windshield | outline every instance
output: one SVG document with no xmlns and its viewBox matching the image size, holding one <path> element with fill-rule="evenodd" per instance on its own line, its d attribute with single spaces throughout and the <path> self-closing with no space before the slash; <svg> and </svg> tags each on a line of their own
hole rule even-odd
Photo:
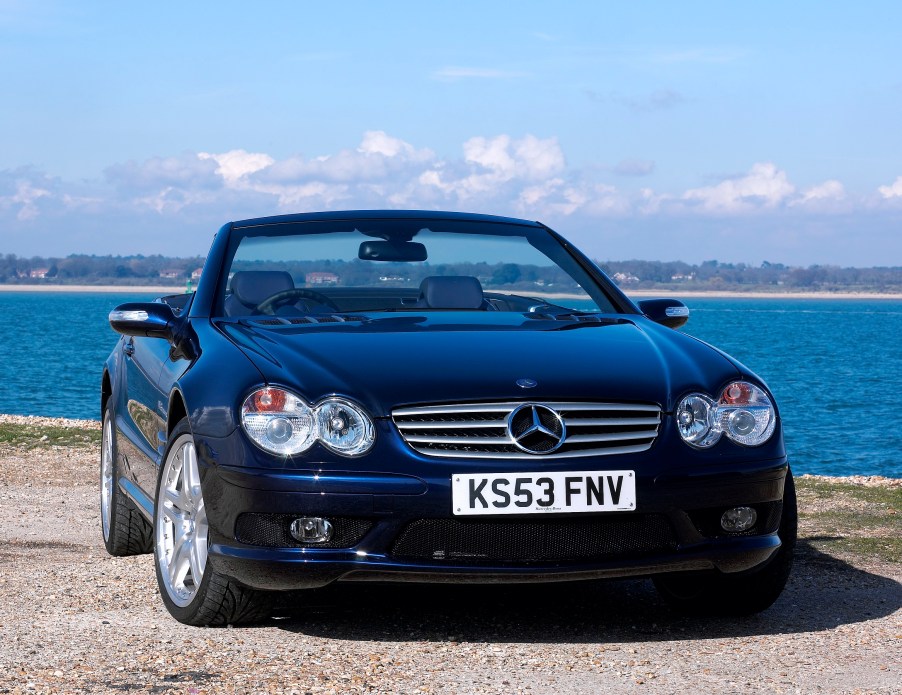
<svg viewBox="0 0 902 695">
<path fill-rule="evenodd" d="M 221 284 L 216 314 L 224 316 L 291 315 L 356 312 L 448 311 L 569 312 L 613 312 L 611 300 L 566 249 L 545 229 L 531 226 L 469 221 L 384 219 L 376 220 L 326 221 L 267 225 L 232 231 L 227 278 Z"/>
</svg>

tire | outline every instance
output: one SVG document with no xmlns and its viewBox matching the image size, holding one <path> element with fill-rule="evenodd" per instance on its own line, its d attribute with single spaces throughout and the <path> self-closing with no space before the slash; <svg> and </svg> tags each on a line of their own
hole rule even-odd
<svg viewBox="0 0 902 695">
<path fill-rule="evenodd" d="M 782 545 L 763 567 L 737 574 L 689 573 L 659 576 L 653 579 L 660 596 L 676 611 L 684 614 L 700 615 L 742 616 L 758 613 L 770 607 L 782 593 L 790 574 L 797 537 L 797 504 L 793 476 L 788 469 L 785 481 L 781 520 L 778 531 Z"/>
<path fill-rule="evenodd" d="M 152 527 L 140 513 L 132 502 L 120 489 L 118 484 L 119 470 L 115 422 L 111 406 L 107 406 L 104 412 L 101 447 L 100 466 L 100 506 L 101 530 L 105 546 L 109 554 L 115 556 L 128 556 L 148 553 L 152 551 Z"/>
<path fill-rule="evenodd" d="M 208 525 L 199 474 L 195 444 L 187 418 L 183 418 L 171 433 L 164 460 L 159 473 L 155 500 L 153 546 L 157 581 L 164 604 L 174 619 L 189 625 L 226 625 L 261 621 L 269 616 L 269 596 L 264 592 L 252 590 L 217 572 L 208 562 Z"/>
</svg>

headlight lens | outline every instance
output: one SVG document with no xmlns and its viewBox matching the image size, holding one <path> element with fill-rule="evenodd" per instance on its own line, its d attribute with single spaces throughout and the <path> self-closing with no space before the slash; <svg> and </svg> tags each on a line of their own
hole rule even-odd
<svg viewBox="0 0 902 695">
<path fill-rule="evenodd" d="M 285 390 L 274 388 L 262 388 L 250 394 L 244 402 L 241 411 L 241 419 L 244 429 L 254 442 L 267 451 L 281 455 L 292 455 L 300 453 L 310 448 L 316 440 L 316 423 L 314 411 L 295 395 Z"/>
<path fill-rule="evenodd" d="M 323 444 L 340 454 L 351 456 L 356 456 L 368 450 L 374 441 L 373 425 L 369 418 L 360 408 L 349 402 L 339 399 L 329 399 L 319 404 L 316 410 L 319 437 Z"/>
<path fill-rule="evenodd" d="M 732 382 L 722 391 L 717 402 L 703 394 L 691 394 L 682 399 L 676 410 L 677 427 L 683 440 L 697 448 L 707 448 L 714 445 L 723 434 L 735 442 L 747 446 L 757 446 L 766 442 L 772 435 L 776 426 L 776 414 L 774 406 L 762 389 L 748 382 Z"/>
<path fill-rule="evenodd" d="M 691 394 L 682 400 L 678 406 L 676 414 L 678 429 L 682 438 L 688 443 L 702 448 L 706 448 L 714 444 L 720 437 L 720 432 L 715 429 L 714 415 L 716 407 L 713 401 L 708 397 L 702 394 Z"/>
<path fill-rule="evenodd" d="M 375 433 L 372 421 L 362 409 L 348 401 L 336 398 L 325 399 L 314 407 L 308 406 L 301 398 L 286 390 L 273 387 L 265 387 L 251 393 L 245 400 L 241 409 L 242 426 L 253 441 L 266 451 L 283 456 L 289 456 L 306 452 L 318 440 L 337 453 L 348 456 L 355 456 L 366 452 L 373 445 Z"/>
</svg>

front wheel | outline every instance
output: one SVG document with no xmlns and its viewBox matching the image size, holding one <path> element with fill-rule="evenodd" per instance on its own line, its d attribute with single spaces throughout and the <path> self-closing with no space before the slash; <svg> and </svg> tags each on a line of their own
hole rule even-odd
<svg viewBox="0 0 902 695">
<path fill-rule="evenodd" d="M 791 571 L 797 536 L 797 504 L 793 476 L 788 469 L 785 481 L 781 520 L 778 533 L 782 545 L 763 567 L 734 575 L 709 573 L 701 574 L 690 573 L 666 575 L 654 578 L 654 583 L 661 597 L 674 609 L 685 614 L 739 616 L 757 613 L 771 606 L 783 591 Z"/>
<path fill-rule="evenodd" d="M 226 625 L 259 620 L 268 616 L 268 603 L 266 595 L 243 586 L 215 571 L 208 563 L 208 525 L 199 471 L 197 451 L 186 417 L 173 429 L 159 475 L 155 502 L 153 543 L 157 581 L 163 601 L 170 613 L 182 623 L 193 625 Z"/>
</svg>

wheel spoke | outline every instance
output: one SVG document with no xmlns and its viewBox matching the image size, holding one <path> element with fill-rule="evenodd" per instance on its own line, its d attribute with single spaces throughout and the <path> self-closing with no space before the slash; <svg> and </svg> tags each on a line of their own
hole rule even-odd
<svg viewBox="0 0 902 695">
<path fill-rule="evenodd" d="M 173 508 L 180 509 L 182 500 L 180 493 L 176 490 L 169 487 L 166 487 L 164 493 L 165 501 L 169 502 Z"/>
<path fill-rule="evenodd" d="M 197 462 L 196 450 L 193 445 L 188 445 L 184 448 L 185 454 L 183 459 L 182 478 L 183 490 L 190 505 L 191 511 L 196 512 L 198 499 L 202 500 L 199 474 Z"/>
<path fill-rule="evenodd" d="M 189 559 L 192 578 L 195 587 L 199 586 L 201 582 L 204 570 L 205 558 L 201 558 L 200 545 L 197 538 L 193 538 L 190 544 L 189 553 Z"/>
<path fill-rule="evenodd" d="M 176 526 L 180 526 L 189 518 L 188 514 L 178 506 L 174 504 L 171 506 L 166 506 L 161 510 L 163 518 L 169 521 Z"/>
<path fill-rule="evenodd" d="M 192 539 L 188 533 L 182 532 L 175 540 L 169 565 L 170 577 L 174 589 L 179 589 L 183 585 L 185 576 L 190 566 L 190 562 Z"/>
</svg>

